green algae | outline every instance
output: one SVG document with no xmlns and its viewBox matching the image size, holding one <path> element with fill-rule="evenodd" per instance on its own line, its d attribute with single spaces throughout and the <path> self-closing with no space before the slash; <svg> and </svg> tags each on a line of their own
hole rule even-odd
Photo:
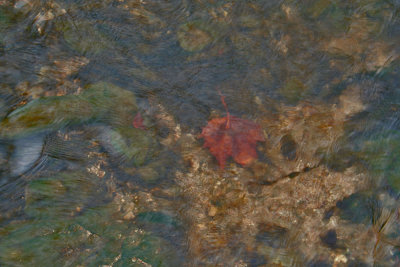
<svg viewBox="0 0 400 267">
<path fill-rule="evenodd" d="M 284 85 L 280 90 L 281 95 L 283 95 L 289 102 L 290 103 L 296 103 L 307 93 L 308 89 L 306 85 L 300 80 L 297 78 L 293 77 L 293 78 L 288 79 Z"/>
<path fill-rule="evenodd" d="M 135 97 L 133 93 L 112 84 L 103 82 L 100 82 L 93 85 L 88 86 L 83 93 L 77 95 L 55 96 L 36 99 L 10 113 L 0 124 L 0 136 L 4 138 L 13 138 L 45 130 L 54 130 L 68 125 L 88 122 L 92 120 L 106 123 L 112 125 L 127 125 L 131 123 L 137 109 Z"/>
<path fill-rule="evenodd" d="M 332 4 L 333 4 L 331 0 L 316 0 L 318 1 L 314 1 L 307 9 L 307 13 L 313 18 L 316 18 L 320 16 L 327 11 Z"/>
<path fill-rule="evenodd" d="M 175 228 L 181 227 L 181 223 L 171 216 L 165 213 L 161 212 L 149 211 L 145 211 L 147 212 L 142 212 L 137 215 L 136 217 L 136 221 L 143 224 L 147 224 L 162 225 L 169 226 Z"/>
<path fill-rule="evenodd" d="M 384 177 L 385 181 L 397 192 L 400 192 L 400 141 L 399 137 L 397 133 L 391 133 L 387 134 L 381 133 L 380 137 L 366 141 L 363 145 L 361 150 L 358 152 L 359 158 L 368 164 L 368 168 L 372 173 L 376 177 Z"/>
<path fill-rule="evenodd" d="M 209 23 L 198 20 L 194 21 L 188 22 L 179 27 L 177 35 L 180 46 L 185 50 L 189 52 L 196 52 L 201 51 L 217 39 L 218 33 L 217 29 L 214 29 L 215 25 L 210 25 Z"/>
<path fill-rule="evenodd" d="M 12 19 L 13 17 L 12 15 L 7 9 L 0 6 L 0 44 L 4 43 L 6 38 L 7 32 L 6 32 L 12 23 Z"/>
<path fill-rule="evenodd" d="M 29 220 L 12 223 L 0 229 L 0 261 L 4 264 L 8 264 L 13 266 L 31 264 L 38 266 L 59 265 L 65 265 L 70 259 L 66 256 L 65 252 L 71 249 L 77 254 L 84 253 L 86 250 L 79 251 L 82 245 L 90 250 L 94 250 L 96 240 L 94 236 L 88 233 L 88 231 L 77 224 L 78 210 L 89 203 L 95 196 L 99 197 L 98 177 L 82 172 L 66 172 L 61 174 L 41 178 L 30 181 L 26 188 L 26 192 L 25 196 L 26 202 L 24 212 L 29 216 Z"/>
<path fill-rule="evenodd" d="M 132 126 L 132 122 L 138 111 L 134 94 L 110 83 L 100 82 L 95 84 L 87 86 L 80 95 L 72 95 L 45 97 L 34 100 L 10 113 L 0 124 L 0 136 L 4 138 L 18 138 L 42 131 L 54 131 L 70 125 L 93 123 L 97 122 L 111 126 L 103 131 L 105 136 L 104 144 L 109 152 L 115 156 L 122 158 L 125 167 L 133 166 L 137 167 L 142 166 L 148 162 L 151 158 L 155 158 L 159 152 L 160 146 L 153 133 L 149 130 L 136 129 Z M 146 180 L 156 181 L 163 172 L 161 165 L 154 162 L 141 171 L 141 175 Z M 65 156 L 63 152 L 66 148 L 55 146 L 53 143 L 45 152 L 55 151 L 58 155 Z"/>
<path fill-rule="evenodd" d="M 102 119 L 100 121 L 112 126 L 131 126 L 132 122 L 137 111 L 137 107 L 135 95 L 130 91 L 121 88 L 112 84 L 104 82 L 100 82 L 89 86 L 88 86 L 82 94 L 82 97 L 90 103 L 94 107 L 96 115 Z"/>
<path fill-rule="evenodd" d="M 178 258 L 167 241 L 155 235 L 145 232 L 132 222 L 121 220 L 120 208 L 115 201 L 107 202 L 100 184 L 102 180 L 95 176 L 84 172 L 64 172 L 57 175 L 40 178 L 30 181 L 26 189 L 26 206 L 24 210 L 30 219 L 12 222 L 0 228 L 0 263 L 12 266 L 24 266 L 31 264 L 38 266 L 66 265 L 73 266 L 79 265 L 92 266 L 109 265 L 124 266 L 135 261 L 142 262 L 147 262 L 156 266 L 177 266 Z M 104 201 L 94 202 L 93 199 L 101 199 Z"/>
<path fill-rule="evenodd" d="M 131 223 L 109 220 L 116 211 L 107 205 L 97 207 L 97 216 L 93 216 L 89 209 L 88 214 L 84 213 L 72 220 L 47 223 L 45 219 L 24 221 L 17 222 L 0 229 L 0 261 L 4 264 L 12 266 L 24 266 L 31 264 L 38 266 L 63 266 L 67 265 L 71 266 L 82 265 L 92 266 L 109 265 L 115 263 L 117 267 L 131 265 L 134 261 L 150 263 L 154 266 L 177 266 L 178 259 L 169 243 L 161 238 L 144 232 Z M 100 231 L 98 225 L 103 225 Z"/>
<path fill-rule="evenodd" d="M 68 23 L 59 26 L 63 34 L 65 40 L 71 48 L 78 52 L 82 54 L 98 54 L 111 47 L 110 42 L 103 33 L 97 30 L 95 26 L 88 22 L 75 22 L 73 23 Z"/>
<path fill-rule="evenodd" d="M 6 104 L 4 100 L 2 99 L 0 99 L 0 120 L 2 120 L 6 115 Z"/>
<path fill-rule="evenodd" d="M 67 172 L 49 177 L 45 177 L 33 180 L 27 185 L 25 194 L 26 202 L 24 211 L 28 215 L 38 218 L 50 220 L 70 219 L 83 206 L 88 203 L 102 191 L 97 177 L 84 172 Z M 75 193 L 79 190 L 79 194 Z"/>
<path fill-rule="evenodd" d="M 111 146 L 112 152 L 117 156 L 122 156 L 127 166 L 133 165 L 138 166 L 142 166 L 147 161 L 151 158 L 155 156 L 158 150 L 158 144 L 155 139 L 150 136 L 147 132 L 143 130 L 130 127 L 121 127 L 114 130 L 109 130 L 109 142 Z"/>
<path fill-rule="evenodd" d="M 151 266 L 179 266 L 180 262 L 173 248 L 170 243 L 163 239 L 153 235 L 147 234 L 140 237 L 138 245 L 132 246 L 132 241 L 137 242 L 137 240 L 131 240 L 127 239 L 124 243 L 122 249 L 122 255 L 121 260 L 117 262 L 116 266 L 125 266 L 129 265 L 136 266 L 143 266 L 143 262 Z"/>
<path fill-rule="evenodd" d="M 49 128 L 59 128 L 65 125 L 82 122 L 92 118 L 95 114 L 92 108 L 93 108 L 85 99 L 77 96 L 63 96 L 61 97 L 51 97 L 38 99 L 34 100 L 9 114 L 0 124 L 0 136 L 8 138 L 40 131 Z"/>
<path fill-rule="evenodd" d="M 173 155 L 169 155 L 166 153 L 158 153 L 160 152 L 156 150 L 157 154 L 153 154 L 154 156 L 151 161 L 137 170 L 138 175 L 139 174 L 140 178 L 148 183 L 154 184 L 158 182 L 161 178 L 165 176 L 168 170 L 168 166 L 172 166 L 177 163 L 174 159 Z"/>
</svg>

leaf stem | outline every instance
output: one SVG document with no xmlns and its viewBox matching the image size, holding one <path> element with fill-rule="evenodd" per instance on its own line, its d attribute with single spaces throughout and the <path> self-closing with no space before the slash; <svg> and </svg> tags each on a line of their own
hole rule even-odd
<svg viewBox="0 0 400 267">
<path fill-rule="evenodd" d="M 230 113 L 229 113 L 227 105 L 225 101 L 225 97 L 218 88 L 217 90 L 221 98 L 221 101 L 224 106 L 224 107 L 226 111 L 227 116 L 226 129 L 229 129 L 230 127 Z"/>
</svg>

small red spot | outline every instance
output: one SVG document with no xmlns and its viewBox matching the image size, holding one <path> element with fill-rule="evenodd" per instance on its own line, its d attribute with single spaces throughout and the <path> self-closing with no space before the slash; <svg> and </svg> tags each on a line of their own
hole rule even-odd
<svg viewBox="0 0 400 267">
<path fill-rule="evenodd" d="M 143 119 L 140 113 L 138 112 L 135 116 L 133 120 L 133 126 L 136 128 L 145 130 L 145 126 L 143 124 Z"/>
</svg>

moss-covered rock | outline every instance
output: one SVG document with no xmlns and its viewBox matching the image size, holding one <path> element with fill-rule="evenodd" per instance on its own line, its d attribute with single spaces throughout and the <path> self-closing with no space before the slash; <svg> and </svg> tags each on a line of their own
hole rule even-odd
<svg viewBox="0 0 400 267">
<path fill-rule="evenodd" d="M 89 102 L 94 109 L 97 116 L 101 118 L 101 121 L 109 125 L 116 126 L 131 126 L 132 122 L 137 111 L 137 107 L 135 95 L 130 91 L 121 88 L 113 84 L 105 82 L 99 82 L 88 86 L 83 92 L 82 97 Z"/>
<path fill-rule="evenodd" d="M 151 235 L 147 234 L 142 236 L 139 240 L 135 239 L 133 240 L 128 238 L 123 245 L 122 251 L 122 255 L 121 259 L 117 262 L 116 266 L 125 266 L 133 264 L 133 266 L 139 266 L 144 264 L 152 266 L 180 266 L 182 263 L 177 256 L 175 251 L 173 247 L 165 240 L 161 238 Z"/>
<path fill-rule="evenodd" d="M 154 266 L 181 266 L 180 260 L 171 244 L 165 240 L 142 230 L 132 223 L 119 220 L 117 207 L 112 202 L 86 209 L 78 215 L 70 219 L 60 218 L 49 219 L 44 217 L 36 217 L 32 220 L 16 221 L 0 229 L 0 263 L 9 266 L 25 266 L 30 264 L 36 266 L 78 266 L 101 266 L 105 265 L 122 266 L 130 266 L 134 263 L 141 263 L 145 262 Z M 52 192 L 47 196 L 55 197 Z"/>
<path fill-rule="evenodd" d="M 122 127 L 114 129 L 105 129 L 101 135 L 100 138 L 103 145 L 108 151 L 112 155 L 117 158 L 121 158 L 125 166 L 141 166 L 147 162 L 148 160 L 156 155 L 159 147 L 156 139 L 151 136 L 148 132 L 143 130 L 130 127 Z"/>
<path fill-rule="evenodd" d="M 7 31 L 10 27 L 12 25 L 13 15 L 11 11 L 5 7 L 0 6 L 0 44 L 6 43 L 7 35 Z"/>
<path fill-rule="evenodd" d="M 88 86 L 86 90 L 79 95 L 53 96 L 36 99 L 10 113 L 0 124 L 0 136 L 4 138 L 12 138 L 48 129 L 58 129 L 63 126 L 96 120 L 112 125 L 127 125 L 131 123 L 137 109 L 135 97 L 133 93 L 112 84 L 103 82 L 100 82 L 95 84 Z"/>
<path fill-rule="evenodd" d="M 9 266 L 23 266 L 31 264 L 38 266 L 56 265 L 63 266 L 67 264 L 78 265 L 83 263 L 101 249 L 109 238 L 105 236 L 96 235 L 80 224 L 84 220 L 80 220 L 88 212 L 82 212 L 90 205 L 96 205 L 93 200 L 102 198 L 105 192 L 101 190 L 99 177 L 83 172 L 66 172 L 36 179 L 27 184 L 25 196 L 26 202 L 24 211 L 30 218 L 25 221 L 15 221 L 5 226 L 0 228 L 0 263 Z M 103 213 L 103 220 L 110 220 L 110 212 Z M 97 217 L 89 223 L 95 224 L 101 221 Z M 100 207 L 106 206 L 99 204 Z"/>
<path fill-rule="evenodd" d="M 280 92 L 289 102 L 290 103 L 295 103 L 303 97 L 304 95 L 308 90 L 307 86 L 300 80 L 294 77 L 287 80 L 284 85 L 280 90 Z"/>
<path fill-rule="evenodd" d="M 372 138 L 363 142 L 358 151 L 357 152 L 358 157 L 368 164 L 369 170 L 373 173 L 375 177 L 384 177 L 386 182 L 396 191 L 399 192 L 400 190 L 400 141 L 398 133 L 394 132 L 387 133 L 381 133 L 379 137 Z"/>
<path fill-rule="evenodd" d="M 166 153 L 160 153 L 157 158 L 152 159 L 149 163 L 142 167 L 137 170 L 137 172 L 142 180 L 143 180 L 148 183 L 155 183 L 160 179 L 166 175 L 169 167 L 173 166 L 177 163 L 176 161 L 177 159 L 172 155 L 170 155 Z"/>
<path fill-rule="evenodd" d="M 3 137 L 15 137 L 13 136 L 28 134 L 35 131 L 39 131 L 48 128 L 58 128 L 67 124 L 85 121 L 91 118 L 95 115 L 93 108 L 85 99 L 77 96 L 63 96 L 61 97 L 51 97 L 36 99 L 9 114 L 0 124 L 0 135 Z"/>
<path fill-rule="evenodd" d="M 137 215 L 136 218 L 136 222 L 143 224 L 163 225 L 168 227 L 177 228 L 182 225 L 181 224 L 181 223 L 171 216 L 165 213 L 161 212 L 149 211 L 145 211 L 147 212 L 142 212 Z"/>
<path fill-rule="evenodd" d="M 7 108 L 6 105 L 5 101 L 2 99 L 0 99 L 0 120 L 2 120 L 6 115 Z"/>
<path fill-rule="evenodd" d="M 25 205 L 25 213 L 38 219 L 55 220 L 69 219 L 76 214 L 88 203 L 102 192 L 99 183 L 98 177 L 84 172 L 68 172 L 52 176 L 38 179 L 31 181 L 26 188 L 25 193 L 26 204 Z"/>
<path fill-rule="evenodd" d="M 183 49 L 189 52 L 197 52 L 202 50 L 214 41 L 217 37 L 217 31 L 212 28 L 211 24 L 201 21 L 191 21 L 180 26 L 177 35 L 180 45 Z"/>
<path fill-rule="evenodd" d="M 63 32 L 64 39 L 72 49 L 82 54 L 97 54 L 103 51 L 108 47 L 113 46 L 109 43 L 112 42 L 106 38 L 106 36 L 96 29 L 96 27 L 88 22 L 82 21 L 84 22 L 67 23 L 63 25 L 59 25 L 59 29 Z"/>
</svg>

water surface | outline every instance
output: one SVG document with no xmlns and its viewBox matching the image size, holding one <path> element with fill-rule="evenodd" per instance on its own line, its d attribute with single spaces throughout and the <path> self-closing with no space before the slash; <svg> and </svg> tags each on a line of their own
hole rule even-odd
<svg viewBox="0 0 400 267">
<path fill-rule="evenodd" d="M 400 2 L 395 0 L 223 1 L 214 0 L 148 1 L 137 0 L 69 1 L 16 0 L 0 2 L 0 266 L 373 266 L 396 266 L 400 264 L 399 209 L 400 176 L 399 85 Z M 203 144 L 208 141 L 203 129 L 230 116 L 240 118 L 232 128 L 221 124 L 214 152 Z M 230 154 L 221 147 L 221 137 L 228 132 L 233 147 Z M 222 165 L 215 151 L 228 156 Z M 249 145 L 246 140 L 257 139 Z"/>
</svg>

